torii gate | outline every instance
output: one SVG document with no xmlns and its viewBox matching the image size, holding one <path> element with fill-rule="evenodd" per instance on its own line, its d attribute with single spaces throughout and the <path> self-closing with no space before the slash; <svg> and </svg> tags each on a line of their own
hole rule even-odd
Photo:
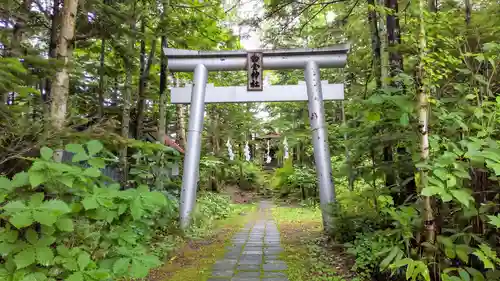
<svg viewBox="0 0 500 281">
<path fill-rule="evenodd" d="M 180 207 L 180 220 L 182 229 L 189 226 L 191 213 L 195 205 L 197 188 L 202 133 L 205 103 L 236 102 L 304 101 L 308 99 L 309 116 L 314 148 L 314 155 L 319 185 L 320 201 L 323 219 L 323 224 L 326 230 L 331 230 L 328 205 L 335 201 L 334 185 L 332 181 L 332 173 L 327 131 L 325 123 L 323 100 L 342 100 L 344 96 L 343 89 L 343 84 L 330 84 L 320 80 L 320 68 L 343 68 L 346 64 L 349 44 L 340 44 L 328 48 L 312 49 L 304 49 L 245 51 L 198 51 L 163 48 L 168 60 L 168 69 L 173 72 L 194 72 L 194 83 L 181 88 L 173 88 L 171 92 L 172 103 L 191 103 L 188 128 L 187 145 L 185 156 Z M 263 86 L 262 79 L 262 69 L 274 70 L 291 69 L 305 69 L 305 82 L 298 85 L 274 86 Z M 215 87 L 207 82 L 209 71 L 241 71 L 248 70 L 248 82 L 247 87 Z"/>
</svg>

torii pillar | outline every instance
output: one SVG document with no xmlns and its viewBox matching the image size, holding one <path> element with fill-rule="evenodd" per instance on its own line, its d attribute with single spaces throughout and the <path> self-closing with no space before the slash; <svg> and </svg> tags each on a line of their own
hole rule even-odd
<svg viewBox="0 0 500 281">
<path fill-rule="evenodd" d="M 306 91 L 308 103 L 310 124 L 314 148 L 314 154 L 324 227 L 327 231 L 331 230 L 331 222 L 329 205 L 335 201 L 335 196 L 327 132 L 324 114 L 324 105 L 323 86 L 327 89 L 326 95 L 328 99 L 343 99 L 343 84 L 330 85 L 320 80 L 320 68 L 343 68 L 346 64 L 349 45 L 341 44 L 326 48 L 312 49 L 269 50 L 249 51 L 196 51 L 165 48 L 164 52 L 168 58 L 168 69 L 173 72 L 194 72 L 193 86 L 172 89 L 172 102 L 191 104 L 188 128 L 187 145 L 184 163 L 183 180 L 181 193 L 180 212 L 181 227 L 185 229 L 190 224 L 191 214 L 196 202 L 196 196 L 203 124 L 205 102 L 252 102 L 275 101 L 291 101 L 306 100 Z M 288 86 L 278 86 L 262 87 L 262 75 L 260 71 L 260 83 L 254 84 L 255 80 L 250 81 L 246 90 L 242 87 L 218 87 L 219 91 L 215 91 L 213 86 L 207 86 L 208 71 L 237 71 L 248 70 L 249 81 L 255 73 L 251 72 L 250 65 L 255 66 L 254 61 L 250 62 L 250 57 L 255 58 L 257 54 L 259 68 L 269 70 L 296 69 L 304 69 L 305 85 Z M 189 100 L 186 90 L 191 92 Z M 261 93 L 255 91 L 265 91 Z"/>
</svg>

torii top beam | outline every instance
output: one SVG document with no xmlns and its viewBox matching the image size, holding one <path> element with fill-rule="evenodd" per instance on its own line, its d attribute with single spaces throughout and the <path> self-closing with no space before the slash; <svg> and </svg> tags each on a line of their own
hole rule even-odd
<svg viewBox="0 0 500 281">
<path fill-rule="evenodd" d="M 196 65 L 202 64 L 206 67 L 208 71 L 232 71 L 247 70 L 247 53 L 262 53 L 263 57 L 263 69 L 269 70 L 292 69 L 303 69 L 308 61 L 315 61 L 320 68 L 341 68 L 345 66 L 349 49 L 349 44 L 340 44 L 329 47 L 323 48 L 310 48 L 263 50 L 248 51 L 244 50 L 234 51 L 198 51 L 168 48 L 164 48 L 164 52 L 168 59 L 168 70 L 176 72 L 191 72 L 195 70 Z"/>
</svg>

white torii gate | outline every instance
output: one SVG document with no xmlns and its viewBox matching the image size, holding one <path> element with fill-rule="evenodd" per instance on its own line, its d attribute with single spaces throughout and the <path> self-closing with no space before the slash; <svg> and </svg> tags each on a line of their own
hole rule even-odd
<svg viewBox="0 0 500 281">
<path fill-rule="evenodd" d="M 342 68 L 346 64 L 349 45 L 345 44 L 340 44 L 328 48 L 312 49 L 266 50 L 248 52 L 244 51 L 198 51 L 163 48 L 168 60 L 168 69 L 173 72 L 194 72 L 194 83 L 181 88 L 172 88 L 171 97 L 172 103 L 191 103 L 188 128 L 187 145 L 185 156 L 180 207 L 180 221 L 183 228 L 189 226 L 191 213 L 195 205 L 197 186 L 204 112 L 205 103 L 242 102 L 299 101 L 308 100 L 309 116 L 313 142 L 323 221 L 325 229 L 330 230 L 330 220 L 328 212 L 328 205 L 335 201 L 334 185 L 332 181 L 332 174 L 328 141 L 328 136 L 325 123 L 323 100 L 342 100 L 344 96 L 343 91 L 343 84 L 330 84 L 320 79 L 320 68 Z M 262 69 L 274 70 L 289 69 L 305 69 L 305 82 L 294 85 L 262 86 Z M 247 70 L 249 79 L 247 87 L 215 87 L 211 84 L 207 84 L 208 71 L 240 71 Z"/>
</svg>

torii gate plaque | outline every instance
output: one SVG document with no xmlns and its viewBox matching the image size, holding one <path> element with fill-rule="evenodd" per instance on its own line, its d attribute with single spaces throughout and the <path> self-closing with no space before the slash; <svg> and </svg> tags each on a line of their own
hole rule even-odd
<svg viewBox="0 0 500 281">
<path fill-rule="evenodd" d="M 168 58 L 168 69 L 173 72 L 194 72 L 193 86 L 172 89 L 172 103 L 191 103 L 188 128 L 187 145 L 185 156 L 180 208 L 180 217 L 181 227 L 186 228 L 190 223 L 190 216 L 195 204 L 197 187 L 202 133 L 205 102 L 247 102 L 270 101 L 287 101 L 306 100 L 302 90 L 306 89 L 314 150 L 314 155 L 319 186 L 320 200 L 325 230 L 330 230 L 331 221 L 329 214 L 328 205 L 335 201 L 335 197 L 326 127 L 324 115 L 323 96 L 322 87 L 327 90 L 325 97 L 329 99 L 343 99 L 343 85 L 334 84 L 330 85 L 320 80 L 320 68 L 342 68 L 346 64 L 349 45 L 341 44 L 326 48 L 314 49 L 265 50 L 248 52 L 244 51 L 196 51 L 165 48 L 164 52 Z M 287 69 L 305 69 L 305 86 L 301 84 L 294 86 L 273 86 L 263 87 L 262 82 L 262 69 L 276 70 Z M 249 79 L 247 87 L 215 87 L 207 84 L 208 71 L 240 71 L 247 70 Z M 253 58 L 260 68 L 259 76 L 252 72 L 252 61 L 251 57 L 258 53 L 258 59 Z M 189 99 L 185 97 L 188 90 L 192 91 Z"/>
</svg>

